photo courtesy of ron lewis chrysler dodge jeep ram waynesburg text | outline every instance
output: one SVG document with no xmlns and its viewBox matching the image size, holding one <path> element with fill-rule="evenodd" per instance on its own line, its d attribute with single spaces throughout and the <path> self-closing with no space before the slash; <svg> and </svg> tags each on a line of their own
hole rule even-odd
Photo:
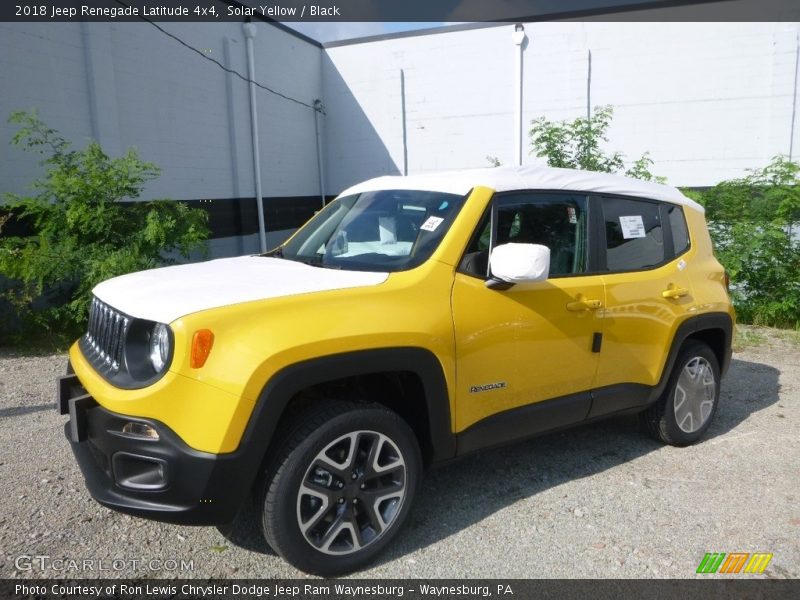
<svg viewBox="0 0 800 600">
<path fill-rule="evenodd" d="M 499 168 L 404 177 L 379 177 L 344 191 L 279 248 L 267 253 L 150 270 L 110 279 L 95 287 L 87 333 L 71 347 L 68 374 L 58 380 L 59 409 L 70 417 L 65 430 L 92 496 L 102 504 L 127 513 L 175 523 L 219 525 L 230 523 L 252 493 L 256 499 L 264 536 L 271 547 L 297 568 L 320 575 L 344 574 L 366 564 L 397 535 L 407 517 L 425 468 L 473 451 L 614 414 L 640 411 L 645 428 L 662 441 L 682 447 L 702 437 L 717 409 L 721 377 L 729 364 L 734 320 L 725 273 L 713 255 L 702 207 L 671 187 L 605 174 L 539 167 Z"/>
</svg>

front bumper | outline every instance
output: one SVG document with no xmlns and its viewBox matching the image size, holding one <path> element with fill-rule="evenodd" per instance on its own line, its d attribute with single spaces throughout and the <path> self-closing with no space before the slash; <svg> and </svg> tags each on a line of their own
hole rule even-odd
<svg viewBox="0 0 800 600">
<path fill-rule="evenodd" d="M 57 406 L 62 414 L 69 414 L 70 419 L 65 426 L 65 431 L 86 482 L 87 488 L 95 500 L 108 507 L 125 513 L 172 523 L 200 525 L 222 525 L 232 522 L 248 494 L 253 477 L 252 468 L 242 453 L 216 454 L 197 451 L 186 445 L 169 427 L 154 419 L 127 416 L 105 410 L 87 393 L 74 373 L 58 378 L 57 393 Z M 122 432 L 123 426 L 130 422 L 147 424 L 158 432 L 158 440 L 133 436 Z"/>
</svg>

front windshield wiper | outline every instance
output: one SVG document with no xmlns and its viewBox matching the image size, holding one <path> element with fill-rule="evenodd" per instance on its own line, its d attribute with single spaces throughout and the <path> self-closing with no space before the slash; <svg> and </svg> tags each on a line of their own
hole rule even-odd
<svg viewBox="0 0 800 600">
<path fill-rule="evenodd" d="M 308 265 L 323 268 L 340 270 L 343 268 L 341 266 L 323 262 L 324 260 L 322 256 L 316 256 L 314 257 L 306 258 L 302 258 L 298 257 L 294 259 Z"/>
<path fill-rule="evenodd" d="M 324 264 L 322 256 L 307 257 L 295 256 L 284 256 L 283 247 L 281 246 L 274 250 L 257 255 L 263 257 L 272 257 L 299 262 L 311 266 L 338 270 L 342 270 L 342 266 L 329 264 Z"/>
<path fill-rule="evenodd" d="M 323 256 L 306 257 L 302 257 L 296 256 L 290 260 L 295 260 L 311 266 L 329 269 L 342 270 L 341 266 L 323 262 L 324 260 Z"/>
<path fill-rule="evenodd" d="M 323 266 L 322 262 L 322 258 L 318 257 L 305 257 L 295 256 L 292 260 L 298 261 L 311 266 Z"/>
<path fill-rule="evenodd" d="M 283 258 L 283 246 L 279 246 L 278 248 L 260 254 L 257 256 L 264 257 L 272 257 Z"/>
</svg>

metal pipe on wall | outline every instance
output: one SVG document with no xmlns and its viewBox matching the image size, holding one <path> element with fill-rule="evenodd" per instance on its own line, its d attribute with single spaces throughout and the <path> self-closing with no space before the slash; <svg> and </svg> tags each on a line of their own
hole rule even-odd
<svg viewBox="0 0 800 600">
<path fill-rule="evenodd" d="M 232 176 L 232 190 L 234 198 L 241 198 L 239 170 L 239 144 L 237 140 L 236 129 L 237 112 L 234 96 L 234 91 L 237 87 L 239 80 L 234 81 L 234 77 L 231 71 L 235 69 L 233 45 L 238 42 L 232 38 L 227 36 L 223 38 L 223 58 L 225 66 L 230 70 L 225 73 L 225 96 L 227 107 L 228 142 L 230 147 L 230 165 Z M 244 236 L 237 236 L 237 253 L 241 255 L 247 253 Z"/>
<path fill-rule="evenodd" d="M 248 72 L 251 115 L 251 125 L 254 171 L 255 189 L 258 217 L 258 224 L 260 247 L 262 253 L 267 251 L 266 237 L 262 191 L 259 144 L 257 110 L 255 80 L 255 66 L 253 44 L 253 39 L 256 34 L 256 26 L 252 23 L 243 23 L 243 30 L 245 38 L 248 63 Z"/>
<path fill-rule="evenodd" d="M 320 116 L 325 114 L 324 111 L 324 106 L 320 99 L 316 99 L 313 104 L 315 125 L 316 143 L 318 166 L 319 188 L 321 199 L 321 204 L 323 208 L 326 203 L 326 199 L 324 181 L 324 170 L 321 132 L 319 120 Z"/>
<path fill-rule="evenodd" d="M 403 148 L 403 175 L 408 176 L 408 157 L 407 134 L 406 104 L 405 83 L 405 79 L 404 70 L 400 68 L 400 83 L 401 105 L 402 142 Z"/>
<path fill-rule="evenodd" d="M 523 130 L 522 111 L 523 77 L 523 46 L 526 39 L 524 27 L 521 23 L 516 23 L 514 31 L 512 35 L 512 41 L 517 47 L 515 63 L 515 104 L 514 137 L 514 153 L 516 166 L 522 165 Z"/>
<path fill-rule="evenodd" d="M 587 91 L 586 95 L 587 101 L 587 120 L 590 120 L 592 115 L 591 102 L 591 95 L 592 73 L 592 56 L 591 49 L 587 49 Z"/>
<path fill-rule="evenodd" d="M 800 72 L 800 35 L 796 37 L 795 62 L 795 69 L 792 102 L 792 107 L 790 133 L 790 139 L 788 157 L 791 162 L 793 160 L 795 131 L 797 108 L 798 82 L 798 76 Z"/>
</svg>

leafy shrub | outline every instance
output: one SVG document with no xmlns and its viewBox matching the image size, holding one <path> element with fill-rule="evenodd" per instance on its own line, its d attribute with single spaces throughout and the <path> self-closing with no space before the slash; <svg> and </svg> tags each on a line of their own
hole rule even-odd
<svg viewBox="0 0 800 600">
<path fill-rule="evenodd" d="M 606 133 L 613 117 L 613 106 L 597 106 L 589 117 L 579 117 L 569 121 L 554 122 L 542 117 L 533 120 L 530 132 L 531 144 L 536 156 L 546 158 L 549 166 L 602 172 L 617 173 L 625 169 L 624 155 L 617 151 L 609 153 L 601 149 L 601 143 L 608 141 Z M 653 163 L 647 152 L 631 164 L 630 168 L 624 171 L 627 176 L 648 181 L 664 182 L 666 178 L 654 176 L 649 170 Z"/>
<path fill-rule="evenodd" d="M 765 168 L 750 170 L 746 177 L 721 182 L 709 190 L 694 196 L 706 207 L 706 215 L 719 260 L 725 267 L 732 280 L 732 294 L 740 322 L 772 326 L 800 328 L 800 165 L 778 155 Z"/>
<path fill-rule="evenodd" d="M 0 273 L 13 283 L 3 294 L 16 310 L 26 336 L 46 334 L 61 340 L 76 337 L 85 325 L 92 288 L 101 281 L 119 275 L 174 262 L 165 253 L 177 253 L 186 257 L 195 249 L 202 249 L 208 233 L 206 211 L 190 208 L 181 203 L 164 200 L 121 204 L 121 200 L 132 200 L 139 196 L 147 182 L 157 177 L 160 171 L 154 164 L 140 160 L 134 148 L 117 158 L 110 158 L 95 141 L 82 150 L 71 149 L 70 143 L 42 122 L 35 113 L 14 112 L 8 121 L 21 126 L 12 139 L 13 145 L 42 154 L 46 174 L 32 185 L 34 196 L 7 194 L 4 208 L 30 224 L 32 235 L 0 238 Z"/>
<path fill-rule="evenodd" d="M 740 322 L 771 326 L 800 328 L 800 165 L 778 155 L 767 167 L 749 171 L 746 177 L 721 182 L 707 191 L 683 190 L 685 194 L 704 205 L 716 254 L 732 279 L 732 296 Z M 530 134 L 532 147 L 537 156 L 546 158 L 550 166 L 606 172 L 620 172 L 625 168 L 624 155 L 619 152 L 607 152 L 600 147 L 607 139 L 606 133 L 613 117 L 613 108 L 609 106 L 596 107 L 592 116 L 568 121 L 552 122 L 543 117 L 533 120 Z M 653 162 L 646 152 L 625 171 L 625 175 L 648 181 L 665 182 L 664 178 L 654 176 L 650 171 Z"/>
</svg>

